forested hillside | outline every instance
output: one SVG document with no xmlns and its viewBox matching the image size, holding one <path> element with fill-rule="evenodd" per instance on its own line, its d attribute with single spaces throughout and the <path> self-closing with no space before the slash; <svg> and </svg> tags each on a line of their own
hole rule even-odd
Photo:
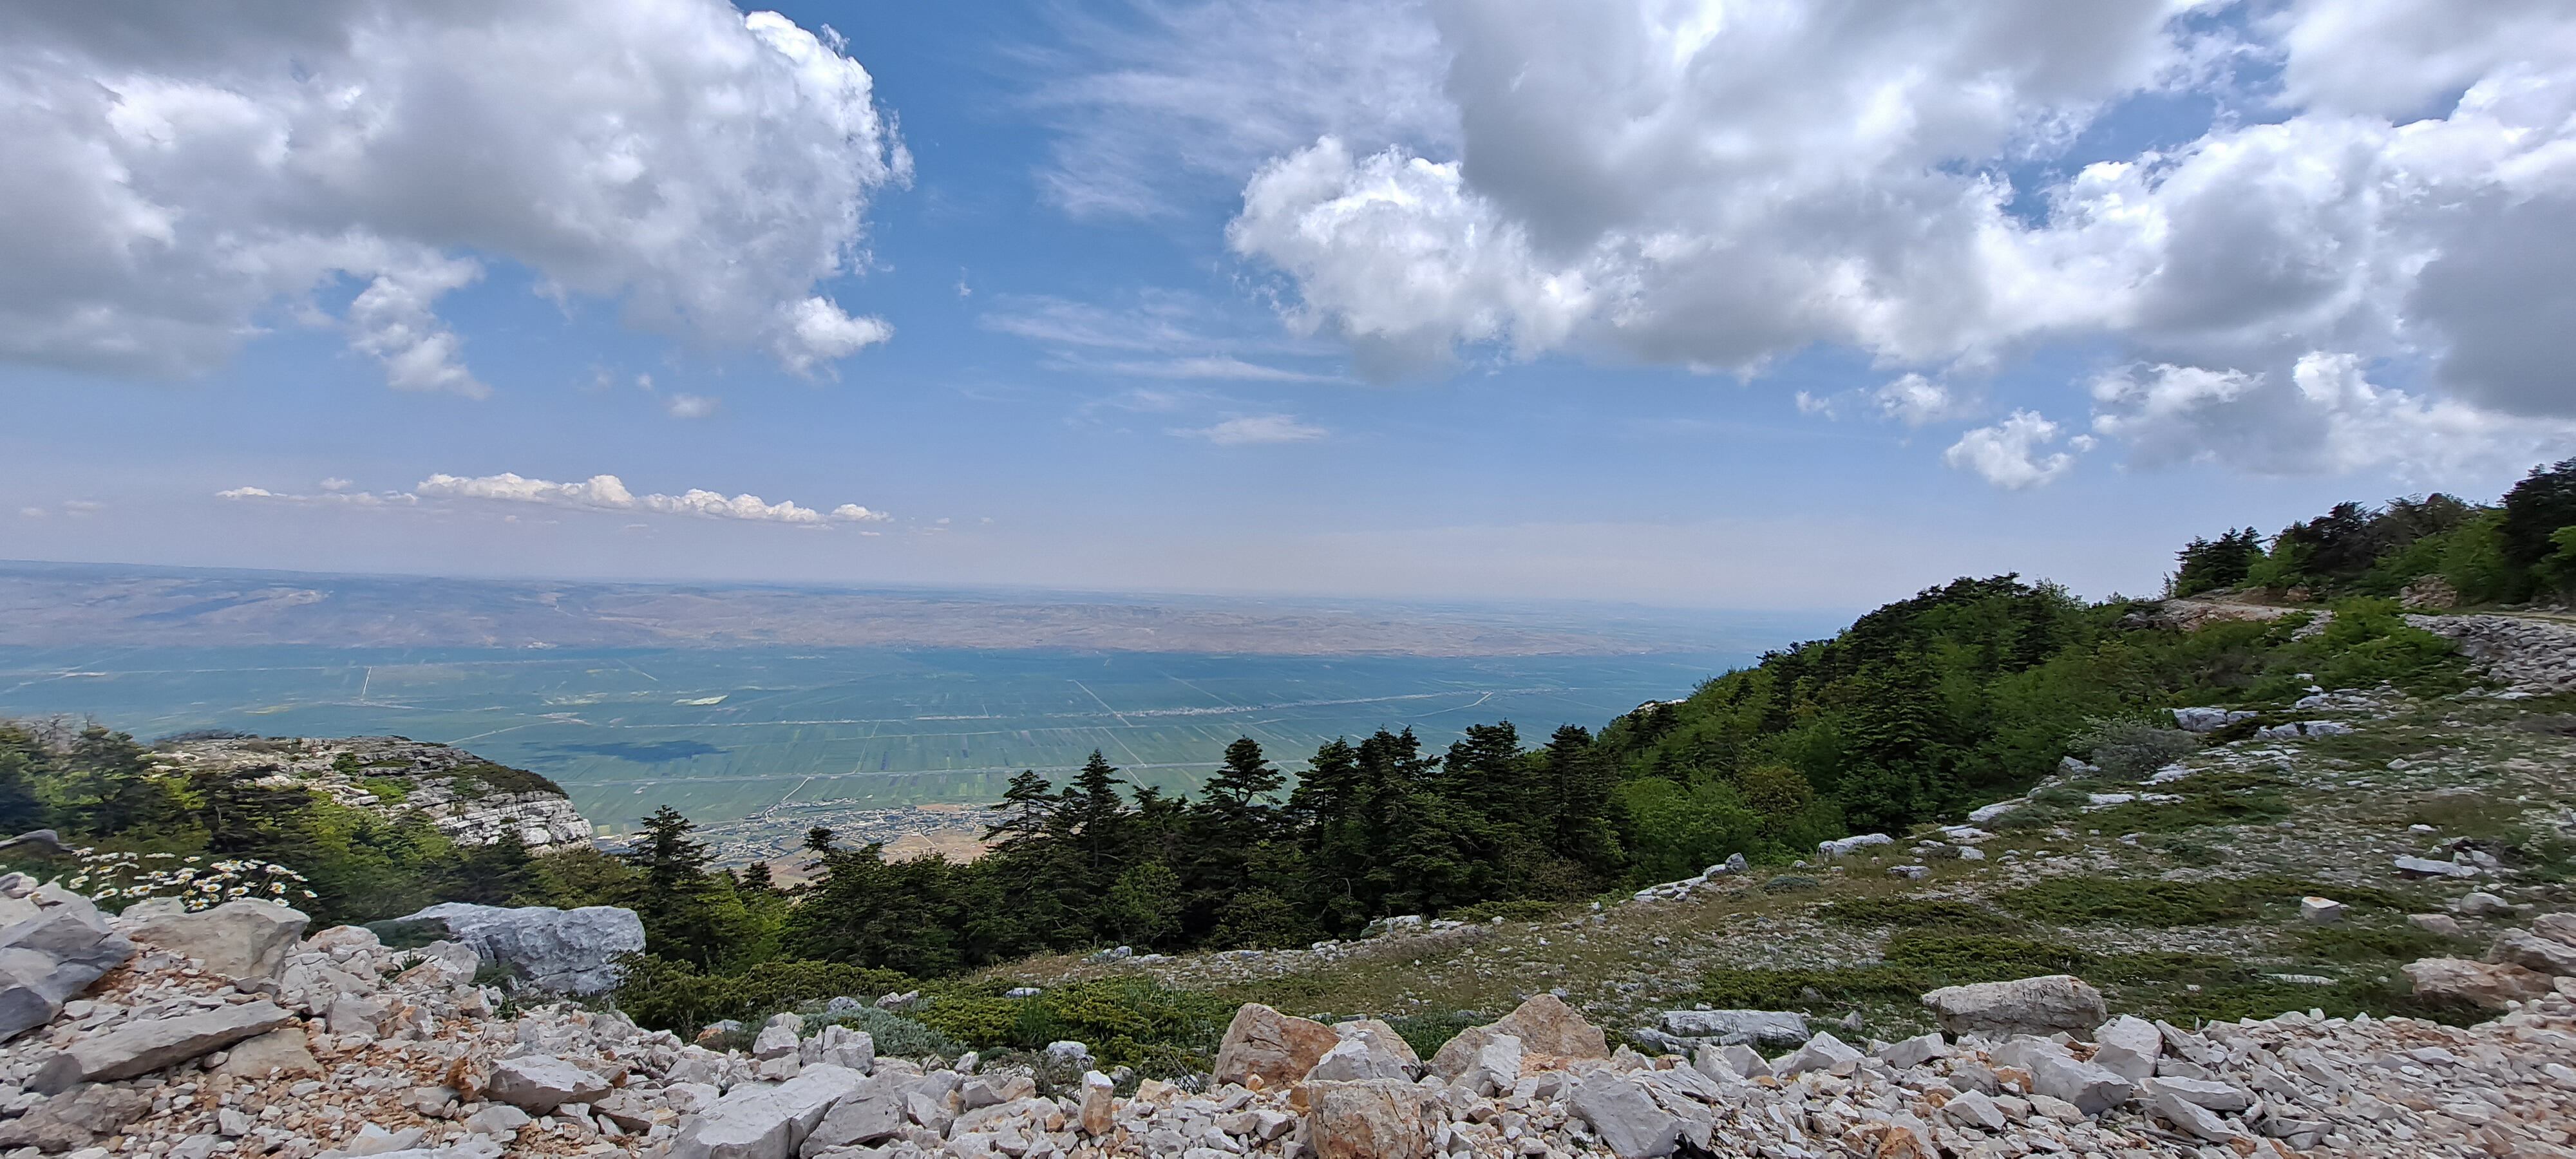
<svg viewBox="0 0 2576 1159">
<path fill-rule="evenodd" d="M 1324 745 L 1292 781 L 1254 741 L 1238 740 L 1195 800 L 1131 786 L 1099 755 L 1064 785 L 1025 772 L 991 811 L 992 853 L 974 862 L 888 861 L 879 845 L 847 846 L 823 829 L 810 833 L 811 883 L 783 890 L 760 865 L 740 873 L 712 867 L 687 818 L 664 809 L 621 855 L 582 850 L 533 857 L 513 843 L 458 847 L 420 823 L 395 823 L 243 776 L 179 775 L 156 765 L 148 749 L 110 730 L 0 726 L 0 828 L 53 827 L 101 848 L 162 857 L 257 858 L 299 871 L 320 921 L 384 918 L 432 900 L 627 905 L 644 916 L 654 957 L 638 983 L 667 987 L 713 976 L 857 967 L 931 978 L 1036 953 L 1117 945 L 1162 949 L 1286 946 L 1353 935 L 1387 915 L 1515 916 L 1691 874 L 1732 854 L 1783 863 L 1847 832 L 1900 831 L 2024 790 L 2072 754 L 2114 764 L 2196 748 L 2203 740 L 2170 728 L 2169 708 L 2209 704 L 2279 707 L 2319 686 L 2451 691 L 2472 680 L 2444 639 L 2405 624 L 2395 592 L 2445 585 L 2441 600 L 2553 599 L 2576 577 L 2576 460 L 2536 470 L 2492 508 L 2441 495 L 2343 507 L 2268 537 L 2237 529 L 2183 548 L 2168 592 L 2296 606 L 2267 618 L 2178 622 L 2149 600 L 2090 602 L 2012 575 L 1958 580 L 1868 613 L 1833 638 L 1794 645 L 1593 730 L 1565 723 L 1538 739 L 1507 721 L 1475 726 L 1442 752 L 1390 731 Z"/>
</svg>

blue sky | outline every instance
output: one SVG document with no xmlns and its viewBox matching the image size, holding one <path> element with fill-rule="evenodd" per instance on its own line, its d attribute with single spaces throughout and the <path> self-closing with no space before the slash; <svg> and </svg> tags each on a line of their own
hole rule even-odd
<svg viewBox="0 0 2576 1159">
<path fill-rule="evenodd" d="M 2052 575 L 2091 595 L 2152 588 L 2179 540 L 2246 522 L 2270 529 L 2339 501 L 2445 488 L 2488 498 L 2576 431 L 2552 325 L 2514 325 L 2495 302 L 2564 302 L 2563 248 L 2576 170 L 2548 149 L 2576 92 L 2572 18 L 2536 3 L 2467 29 L 2437 6 L 2137 5 L 2077 29 L 1966 5 L 1922 5 L 1914 29 L 1854 30 L 1842 5 L 1560 5 L 973 6 L 795 3 L 766 34 L 712 0 L 665 0 L 605 31 L 573 4 L 433 15 L 351 5 L 346 28 L 251 27 L 195 47 L 136 49 L 116 18 L 1 17 L 0 33 L 45 61 L 0 95 L 18 137 L 65 172 L 0 221 L 0 378 L 0 558 L 501 575 L 1034 585 L 1125 590 L 1579 598 L 1737 608 L 1850 609 L 1971 571 Z M 575 82 L 618 37 L 661 70 L 629 94 Z M 614 179 L 686 210 L 632 211 L 595 174 L 630 151 L 578 135 L 611 121 L 640 158 Z M 331 86 L 397 130 L 326 141 Z M 835 311 L 815 333 L 785 321 L 809 297 Z M 510 156 L 518 131 L 561 150 Z"/>
</svg>

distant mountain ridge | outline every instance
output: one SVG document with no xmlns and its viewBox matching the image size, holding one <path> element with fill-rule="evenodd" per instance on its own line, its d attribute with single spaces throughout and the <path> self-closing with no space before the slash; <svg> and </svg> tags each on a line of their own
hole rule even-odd
<svg viewBox="0 0 2576 1159">
<path fill-rule="evenodd" d="M 788 645 L 823 647 L 1072 649 L 1313 655 L 1537 656 L 1744 650 L 1781 637 L 1782 626 L 1808 617 L 1719 615 L 1604 608 L 1572 628 L 1566 610 L 1342 601 L 920 589 L 877 589 L 367 576 L 0 561 L 0 646 L 232 646 L 286 644 L 362 647 L 634 647 Z"/>
</svg>

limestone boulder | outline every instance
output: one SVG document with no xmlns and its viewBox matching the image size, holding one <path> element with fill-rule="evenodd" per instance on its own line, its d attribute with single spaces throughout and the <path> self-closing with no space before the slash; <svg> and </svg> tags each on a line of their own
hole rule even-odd
<svg viewBox="0 0 2576 1159">
<path fill-rule="evenodd" d="M 1621 1075 L 1595 1071 L 1576 1083 L 1569 1102 L 1572 1112 L 1581 1117 L 1620 1159 L 1654 1159 L 1674 1153 L 1681 1138 L 1682 1120 L 1660 1107 L 1642 1084 Z"/>
<path fill-rule="evenodd" d="M 1418 1053 L 1408 1041 L 1388 1023 L 1375 1018 L 1362 1018 L 1333 1023 L 1332 1030 L 1345 1041 L 1357 1040 L 1367 1043 L 1375 1050 L 1398 1059 L 1419 1071 L 1422 1061 Z"/>
<path fill-rule="evenodd" d="M 66 1002 L 133 956 L 134 944 L 112 930 L 107 918 L 85 897 L 49 885 L 12 901 L 11 914 L 19 918 L 0 930 L 0 1042 L 52 1021 Z"/>
<path fill-rule="evenodd" d="M 1115 1107 L 1114 1080 L 1097 1070 L 1085 1072 L 1082 1082 L 1082 1093 L 1079 1105 L 1079 1122 L 1083 1133 L 1096 1139 L 1106 1137 L 1111 1130 Z"/>
<path fill-rule="evenodd" d="M 1833 1071 L 1857 1063 L 1862 1057 L 1861 1053 L 1829 1033 L 1817 1033 L 1797 1051 L 1775 1063 L 1775 1072 L 1781 1077 L 1791 1077 L 1809 1070 Z"/>
<path fill-rule="evenodd" d="M 1411 1081 L 1416 1069 L 1396 1055 L 1385 1051 L 1362 1039 L 1350 1038 L 1341 1041 L 1324 1053 L 1305 1077 L 1307 1081 L 1357 1081 L 1375 1079 Z"/>
<path fill-rule="evenodd" d="M 743 1084 L 727 1092 L 711 1106 L 683 1121 L 668 1150 L 669 1159 L 787 1159 L 793 1157 L 835 1104 L 856 1092 L 867 1079 L 852 1069 L 825 1064 L 803 1069 L 795 1078 L 773 1086 Z"/>
<path fill-rule="evenodd" d="M 1543 993 L 1531 997 L 1491 1027 L 1495 1032 L 1519 1038 L 1526 1053 L 1564 1058 L 1608 1059 L 1611 1053 L 1604 1032 L 1587 1021 L 1583 1016 L 1554 995 Z"/>
<path fill-rule="evenodd" d="M 2137 1094 L 2137 1083 L 2108 1068 L 2092 1062 L 2080 1061 L 2064 1054 L 2037 1052 L 2027 1058 L 2034 1093 L 2065 1101 L 2089 1116 L 2098 1116 L 2126 1102 Z"/>
<path fill-rule="evenodd" d="M 1211 1072 L 1212 1082 L 1246 1084 L 1247 1079 L 1257 1078 L 1268 1087 L 1286 1086 L 1301 1079 L 1342 1040 L 1329 1026 L 1311 1020 L 1288 1016 L 1266 1005 L 1248 1002 L 1238 1009 L 1223 1038 Z"/>
<path fill-rule="evenodd" d="M 531 1114 L 546 1114 L 565 1104 L 586 1104 L 608 1093 L 611 1084 L 593 1072 L 557 1056 L 532 1054 L 493 1062 L 485 1089 L 491 1099 L 515 1106 Z"/>
<path fill-rule="evenodd" d="M 276 979 L 310 923 L 307 915 L 291 907 L 268 901 L 238 900 L 192 913 L 173 898 L 132 906 L 116 920 L 118 931 L 133 942 L 197 959 L 207 971 L 233 980 Z"/>
<path fill-rule="evenodd" d="M 261 1079 L 290 1076 L 320 1076 L 324 1071 L 310 1050 L 305 1032 L 293 1027 L 286 1027 L 246 1039 L 229 1048 L 225 1061 L 216 1069 L 216 1073 L 240 1079 Z"/>
<path fill-rule="evenodd" d="M 473 949 L 483 962 L 504 965 L 527 987 L 553 993 L 588 995 L 614 988 L 620 980 L 619 958 L 644 950 L 645 938 L 642 922 L 634 910 L 599 905 L 568 910 L 551 907 L 501 907 L 444 902 L 396 920 L 397 926 L 428 926 L 443 930 L 446 936 Z"/>
<path fill-rule="evenodd" d="M 1454 1084 L 1481 1096 L 1501 1096 L 1511 1093 L 1521 1074 L 1523 1053 L 1520 1041 L 1514 1036 L 1498 1034 L 1491 1036 L 1477 1052 L 1468 1066 L 1452 1080 Z"/>
<path fill-rule="evenodd" d="M 2536 917 L 2532 923 L 2532 931 L 2540 936 L 2562 944 L 2576 946 L 2576 913 L 2553 913 Z"/>
<path fill-rule="evenodd" d="M 220 1006 L 185 1014 L 131 1020 L 107 1032 L 81 1037 L 47 1065 L 62 1067 L 57 1073 L 77 1073 L 79 1081 L 98 1082 L 132 1078 L 190 1060 L 289 1025 L 294 1019 L 290 1012 L 268 1001 Z"/>
<path fill-rule="evenodd" d="M 145 1092 L 104 1085 L 83 1085 L 53 1096 L 17 1119 L 0 1124 L 0 1148 L 36 1147 L 49 1152 L 70 1151 L 90 1146 L 97 1138 L 114 1133 L 151 1112 L 152 1096 Z"/>
<path fill-rule="evenodd" d="M 832 1147 L 873 1145 L 899 1133 L 907 1123 L 903 1097 L 910 1086 L 907 1076 L 883 1075 L 866 1080 L 845 1097 L 836 1102 L 801 1143 L 801 1153 L 809 1156 Z"/>
<path fill-rule="evenodd" d="M 2460 1003 L 2490 1010 L 2503 1010 L 2509 1002 L 2530 1000 L 2554 991 L 2549 976 L 2519 965 L 2486 963 L 2454 958 L 2420 959 L 2401 968 L 2416 996 L 2434 1001 Z"/>
<path fill-rule="evenodd" d="M 1803 1015 L 1798 1012 L 1733 1009 L 1719 1010 L 1675 1010 L 1663 1012 L 1659 1020 L 1661 1032 L 1678 1039 L 1693 1040 L 1695 1045 L 1746 1045 L 1779 1047 L 1801 1045 L 1813 1036 Z"/>
<path fill-rule="evenodd" d="M 1975 1034 L 1996 1039 L 2018 1034 L 2045 1036 L 2056 1032 L 2085 1033 L 2105 1022 L 2108 1007 L 2097 989 L 2071 975 L 2051 975 L 2007 981 L 1944 987 L 1922 996 L 1922 1003 L 1933 1011 L 1943 1030 L 1954 1035 Z"/>
<path fill-rule="evenodd" d="M 2560 976 L 2576 975 L 2576 946 L 2524 930 L 2510 930 L 2498 936 L 2487 955 L 2488 962 L 2515 965 L 2544 974 Z"/>
<path fill-rule="evenodd" d="M 1319 1159 L 1426 1159 L 1433 1154 L 1433 1132 L 1438 1116 L 1425 1089 L 1401 1080 L 1377 1079 L 1352 1082 L 1320 1082 L 1307 1084 L 1309 1142 Z"/>
<path fill-rule="evenodd" d="M 2104 1024 L 2092 1036 L 2098 1046 L 2092 1062 L 2118 1074 L 2133 1084 L 2140 1083 L 2153 1075 L 2163 1047 L 2163 1034 L 2154 1023 L 2129 1015 L 2123 1015 Z"/>
</svg>

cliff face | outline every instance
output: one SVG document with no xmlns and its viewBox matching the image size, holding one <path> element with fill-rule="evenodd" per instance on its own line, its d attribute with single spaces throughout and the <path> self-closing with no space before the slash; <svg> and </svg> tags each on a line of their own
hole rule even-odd
<svg viewBox="0 0 2576 1159">
<path fill-rule="evenodd" d="M 303 787 L 347 807 L 369 810 L 393 819 L 416 815 L 427 818 L 445 837 L 464 845 L 489 845 L 514 832 L 533 852 L 587 844 L 595 829 L 553 782 L 537 774 L 487 761 L 457 747 L 396 737 L 361 737 L 336 739 L 272 738 L 185 740 L 161 747 L 156 753 L 168 766 L 189 771 L 228 770 L 257 775 L 260 784 Z"/>
</svg>

